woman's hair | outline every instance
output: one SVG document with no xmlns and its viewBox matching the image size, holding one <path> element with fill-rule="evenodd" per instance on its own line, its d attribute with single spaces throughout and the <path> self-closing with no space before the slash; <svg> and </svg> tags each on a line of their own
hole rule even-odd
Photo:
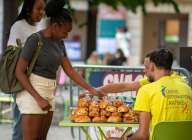
<svg viewBox="0 0 192 140">
<path fill-rule="evenodd" d="M 56 23 L 60 24 L 64 22 L 72 22 L 71 12 L 68 10 L 64 8 L 63 8 L 65 4 L 65 0 L 50 0 L 47 4 L 45 10 L 47 17 L 50 17 L 50 22 L 52 23 Z"/>
<path fill-rule="evenodd" d="M 24 1 L 21 11 L 17 17 L 14 22 L 24 19 L 28 21 L 31 17 L 30 16 L 32 12 L 33 8 L 34 5 L 36 0 L 24 0 Z"/>
<path fill-rule="evenodd" d="M 125 58 L 125 56 L 122 50 L 123 49 L 118 48 L 116 52 L 117 54 L 118 52 L 121 58 Z"/>
</svg>

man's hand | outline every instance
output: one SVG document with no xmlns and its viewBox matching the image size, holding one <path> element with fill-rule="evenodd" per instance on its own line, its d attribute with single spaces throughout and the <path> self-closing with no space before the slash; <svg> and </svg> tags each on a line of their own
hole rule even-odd
<svg viewBox="0 0 192 140">
<path fill-rule="evenodd" d="M 95 96 L 99 95 L 97 96 L 102 97 L 107 96 L 107 93 L 104 92 L 100 90 L 97 90 L 97 95 Z"/>
</svg>

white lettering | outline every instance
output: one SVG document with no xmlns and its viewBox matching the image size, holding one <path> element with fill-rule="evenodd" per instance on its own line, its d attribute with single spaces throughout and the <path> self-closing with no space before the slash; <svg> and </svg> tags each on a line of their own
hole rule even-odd
<svg viewBox="0 0 192 140">
<path fill-rule="evenodd" d="M 127 75 L 125 77 L 125 81 L 126 83 L 131 82 L 132 82 L 132 74 Z"/>
<path fill-rule="evenodd" d="M 138 81 L 138 80 L 143 78 L 143 75 L 139 74 L 139 76 L 138 74 L 134 80 L 133 78 L 133 74 L 126 74 L 123 73 L 119 74 L 108 74 L 104 77 L 103 84 L 104 85 L 106 85 L 112 83 L 126 83 L 134 81 Z"/>
<path fill-rule="evenodd" d="M 114 74 L 113 84 L 114 83 L 119 83 L 120 82 L 119 75 L 118 74 Z"/>
<path fill-rule="evenodd" d="M 143 75 L 138 75 L 135 79 L 134 81 L 137 81 L 143 78 Z"/>
<path fill-rule="evenodd" d="M 112 74 L 108 74 L 108 76 L 107 74 L 103 81 L 103 85 L 107 85 L 108 84 L 113 83 L 113 75 Z"/>
</svg>

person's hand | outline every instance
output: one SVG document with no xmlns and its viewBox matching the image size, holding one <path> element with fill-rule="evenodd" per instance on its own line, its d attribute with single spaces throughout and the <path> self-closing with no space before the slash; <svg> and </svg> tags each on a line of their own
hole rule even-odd
<svg viewBox="0 0 192 140">
<path fill-rule="evenodd" d="M 107 94 L 100 90 L 93 89 L 91 92 L 86 91 L 80 94 L 79 97 L 79 98 L 83 98 L 87 96 L 87 95 L 90 96 L 97 96 L 102 97 L 107 96 Z"/>
<path fill-rule="evenodd" d="M 95 96 L 103 97 L 108 95 L 107 94 L 100 90 L 93 89 L 90 93 Z"/>
<path fill-rule="evenodd" d="M 111 137 L 106 140 L 122 140 L 124 139 L 120 138 Z"/>
<path fill-rule="evenodd" d="M 98 96 L 102 97 L 107 96 L 107 93 L 104 92 L 100 90 L 97 90 L 97 92 Z"/>
<path fill-rule="evenodd" d="M 84 92 L 79 94 L 79 99 L 86 97 L 88 95 L 92 95 L 88 92 Z"/>
<path fill-rule="evenodd" d="M 39 105 L 42 110 L 47 111 L 45 110 L 50 111 L 48 110 L 52 107 L 51 106 L 47 100 L 41 97 L 40 96 L 37 100 L 38 105 Z"/>
</svg>

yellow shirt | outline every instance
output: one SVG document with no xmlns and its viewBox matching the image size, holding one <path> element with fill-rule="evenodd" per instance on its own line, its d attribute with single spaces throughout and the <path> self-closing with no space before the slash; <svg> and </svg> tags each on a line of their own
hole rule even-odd
<svg viewBox="0 0 192 140">
<path fill-rule="evenodd" d="M 147 77 L 143 77 L 145 78 L 139 80 L 140 87 L 141 86 L 143 86 L 150 83 Z"/>
<path fill-rule="evenodd" d="M 186 83 L 189 83 L 186 81 L 186 77 L 185 76 L 181 76 L 176 73 L 177 72 L 172 72 L 171 77 L 175 79 L 176 80 Z M 150 83 L 150 82 L 147 77 L 143 77 L 145 78 L 139 80 L 140 85 L 143 86 Z"/>
<path fill-rule="evenodd" d="M 151 125 L 151 126 L 152 131 L 154 127 L 158 122 L 162 121 L 179 120 L 192 120 L 192 91 L 190 87 L 186 84 L 178 80 L 171 76 L 165 76 L 154 82 L 141 87 L 138 92 L 134 108 L 135 110 L 145 112 L 150 112 L 152 116 Z"/>
</svg>

